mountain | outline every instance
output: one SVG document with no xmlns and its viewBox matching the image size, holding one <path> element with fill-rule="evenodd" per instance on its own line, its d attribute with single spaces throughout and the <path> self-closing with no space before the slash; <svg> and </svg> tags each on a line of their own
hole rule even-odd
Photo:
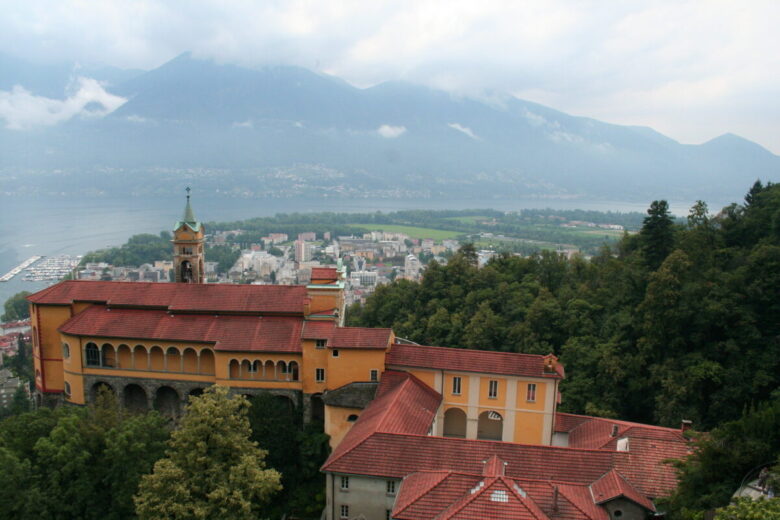
<svg viewBox="0 0 780 520">
<path fill-rule="evenodd" d="M 734 199 L 757 179 L 778 180 L 780 158 L 756 144 L 733 135 L 722 136 L 701 145 L 683 145 L 649 128 L 615 125 L 566 114 L 544 106 L 508 96 L 488 103 L 402 82 L 389 82 L 361 90 L 339 79 L 300 68 L 281 66 L 252 69 L 200 60 L 184 54 L 149 72 L 128 71 L 126 78 L 106 88 L 128 101 L 106 117 L 77 117 L 59 125 L 22 131 L 6 129 L 0 131 L 0 168 L 4 171 L 33 170 L 66 172 L 47 178 L 53 189 L 71 190 L 86 183 L 94 189 L 143 193 L 181 183 L 180 170 L 197 171 L 200 188 L 251 196 L 327 195 L 332 196 L 498 197 L 574 197 L 647 201 L 655 197 Z M 10 67 L 0 60 L 0 72 L 16 73 L 21 84 L 33 77 L 40 88 L 49 75 L 24 73 L 24 67 Z M 50 73 L 50 82 L 62 76 L 62 70 Z M 132 171 L 132 175 L 110 173 Z"/>
</svg>

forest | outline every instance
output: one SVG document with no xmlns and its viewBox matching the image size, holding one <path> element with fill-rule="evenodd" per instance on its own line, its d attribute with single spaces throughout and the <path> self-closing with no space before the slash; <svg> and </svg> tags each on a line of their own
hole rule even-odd
<svg viewBox="0 0 780 520">
<path fill-rule="evenodd" d="M 684 223 L 675 222 L 665 201 L 653 201 L 637 235 L 626 235 L 613 246 L 606 245 L 589 261 L 579 256 L 569 259 L 549 251 L 526 257 L 502 255 L 478 270 L 474 248 L 466 246 L 445 265 L 430 263 L 420 283 L 401 280 L 379 287 L 363 306 L 356 304 L 347 311 L 348 325 L 393 328 L 398 336 L 423 344 L 557 355 L 566 368 L 560 410 L 673 426 L 688 418 L 699 431 L 712 431 L 712 438 L 733 421 L 757 421 L 765 425 L 757 431 L 770 432 L 736 458 L 727 456 L 731 450 L 702 451 L 711 463 L 720 458 L 719 471 L 695 474 L 696 487 L 680 487 L 690 508 L 723 506 L 751 465 L 776 460 L 780 449 L 780 275 L 780 185 L 755 182 L 740 205 L 735 203 L 712 215 L 703 201 L 696 202 Z"/>
<path fill-rule="evenodd" d="M 272 395 L 258 395 L 249 400 L 242 395 L 230 395 L 226 387 L 213 386 L 200 397 L 192 397 L 185 416 L 176 422 L 155 412 L 133 414 L 118 406 L 114 395 L 107 391 L 100 394 L 93 405 L 85 408 L 72 407 L 44 408 L 11 416 L 0 423 L 0 517 L 17 519 L 104 520 L 179 518 L 186 519 L 228 518 L 238 520 L 292 516 L 299 518 L 318 518 L 324 504 L 324 476 L 318 471 L 328 454 L 328 438 L 315 423 L 303 429 L 299 415 Z"/>
</svg>

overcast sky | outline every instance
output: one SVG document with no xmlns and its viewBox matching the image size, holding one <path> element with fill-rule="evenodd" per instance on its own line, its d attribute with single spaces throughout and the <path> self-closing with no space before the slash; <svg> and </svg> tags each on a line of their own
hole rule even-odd
<svg viewBox="0 0 780 520">
<path fill-rule="evenodd" d="M 504 91 L 569 113 L 621 124 L 647 125 L 683 143 L 700 143 L 727 132 L 743 135 L 780 155 L 780 0 L 724 1 L 715 0 L 683 1 L 450 0 L 434 2 L 420 0 L 300 1 L 156 1 L 152 0 L 70 1 L 0 0 L 0 52 L 31 60 L 60 60 L 108 64 L 124 68 L 153 68 L 189 49 L 197 56 L 243 65 L 292 64 L 332 74 L 363 87 L 387 80 L 402 79 L 472 96 L 488 97 Z"/>
</svg>

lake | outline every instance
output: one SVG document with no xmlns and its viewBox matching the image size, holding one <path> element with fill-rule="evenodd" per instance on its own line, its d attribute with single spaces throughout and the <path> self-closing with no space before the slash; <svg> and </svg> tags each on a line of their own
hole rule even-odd
<svg viewBox="0 0 780 520">
<path fill-rule="evenodd" d="M 181 215 L 185 201 L 183 196 L 166 198 L 112 197 L 95 197 L 79 199 L 60 197 L 35 197 L 25 198 L 0 196 L 0 275 L 4 274 L 27 258 L 36 255 L 50 256 L 61 254 L 79 255 L 95 249 L 121 245 L 132 235 L 140 233 L 158 233 L 163 230 L 170 230 Z M 231 221 L 286 212 L 386 212 L 404 209 L 454 209 L 487 208 L 506 211 L 530 208 L 579 209 L 628 212 L 633 211 L 644 212 L 650 204 L 607 201 L 589 201 L 569 199 L 490 200 L 392 199 L 319 199 L 315 200 L 293 199 L 232 199 L 194 192 L 192 202 L 197 217 L 204 221 Z M 33 292 L 46 287 L 45 282 L 24 282 L 20 274 L 9 282 L 0 283 L 0 303 L 19 291 L 26 290 Z M 691 202 L 671 202 L 672 211 L 680 215 L 686 215 Z"/>
</svg>

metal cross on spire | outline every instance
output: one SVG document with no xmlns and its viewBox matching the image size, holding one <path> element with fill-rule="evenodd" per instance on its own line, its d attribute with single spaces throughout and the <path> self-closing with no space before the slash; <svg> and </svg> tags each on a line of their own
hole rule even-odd
<svg viewBox="0 0 780 520">
<path fill-rule="evenodd" d="M 187 193 L 186 197 L 189 202 L 191 189 L 188 185 L 185 189 L 186 193 Z"/>
</svg>

